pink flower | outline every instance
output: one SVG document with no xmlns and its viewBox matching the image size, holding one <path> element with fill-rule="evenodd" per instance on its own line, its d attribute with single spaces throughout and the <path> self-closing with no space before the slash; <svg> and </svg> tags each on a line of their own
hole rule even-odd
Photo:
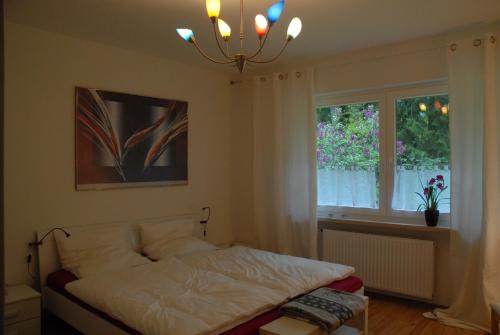
<svg viewBox="0 0 500 335">
<path fill-rule="evenodd" d="M 364 148 L 363 151 L 364 156 L 367 158 L 371 157 L 370 156 L 370 153 L 368 148 Z"/>
<path fill-rule="evenodd" d="M 434 178 L 432 178 L 430 179 L 428 184 L 431 185 L 433 185 L 436 181 L 436 179 Z"/>
<path fill-rule="evenodd" d="M 397 141 L 396 144 L 396 150 L 399 155 L 403 155 L 405 151 L 405 149 L 404 145 L 402 141 Z"/>
<path fill-rule="evenodd" d="M 438 183 L 437 185 L 437 189 L 438 188 L 441 190 L 443 190 L 444 186 L 442 183 Z"/>
<path fill-rule="evenodd" d="M 429 193 L 429 188 L 425 188 L 424 191 L 424 195 L 426 195 L 426 197 Z"/>
<path fill-rule="evenodd" d="M 441 175 L 437 175 L 436 178 L 438 181 L 444 181 L 444 177 Z"/>
</svg>

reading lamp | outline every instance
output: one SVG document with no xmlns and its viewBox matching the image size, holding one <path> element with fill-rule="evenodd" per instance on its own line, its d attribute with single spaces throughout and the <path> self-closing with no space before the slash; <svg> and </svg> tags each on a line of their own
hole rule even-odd
<svg viewBox="0 0 500 335">
<path fill-rule="evenodd" d="M 31 242 L 27 245 L 30 247 L 36 247 L 42 245 L 45 238 L 50 234 L 56 230 L 60 230 L 61 231 L 65 234 L 66 238 L 69 238 L 71 236 L 68 232 L 61 228 L 57 227 L 50 230 L 38 241 Z M 31 273 L 30 265 L 32 260 L 32 255 L 30 252 L 27 257 L 27 267 L 28 273 L 34 280 L 35 278 L 34 274 Z"/>
<path fill-rule="evenodd" d="M 35 246 L 39 246 L 43 244 L 43 241 L 48 235 L 57 230 L 59 230 L 63 232 L 65 234 L 66 238 L 69 238 L 71 235 L 66 231 L 62 228 L 56 227 L 47 232 L 39 241 L 30 242 L 28 245 L 31 247 Z"/>
<path fill-rule="evenodd" d="M 206 219 L 205 220 L 201 220 L 200 223 L 201 224 L 203 225 L 203 233 L 205 238 L 207 233 L 206 228 L 206 226 L 209 220 L 210 220 L 211 212 L 211 207 L 203 207 L 202 210 L 204 212 L 208 210 L 208 215 Z"/>
</svg>

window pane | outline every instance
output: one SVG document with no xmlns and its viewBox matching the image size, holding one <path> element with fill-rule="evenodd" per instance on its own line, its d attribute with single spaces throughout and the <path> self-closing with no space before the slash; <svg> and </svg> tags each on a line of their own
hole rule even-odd
<svg viewBox="0 0 500 335">
<path fill-rule="evenodd" d="M 379 208 L 379 106 L 379 102 L 371 102 L 335 106 L 317 109 L 317 128 L 318 206 L 335 206 L 369 208 Z"/>
<path fill-rule="evenodd" d="M 396 166 L 392 207 L 395 210 L 416 211 L 422 201 L 415 192 L 423 192 L 421 183 L 425 186 L 429 180 L 439 175 L 444 177 L 444 185 L 450 185 L 450 155 L 448 105 L 449 100 L 447 95 L 396 99 Z M 442 192 L 439 210 L 443 213 L 450 213 L 449 203 L 450 189 L 448 188 Z"/>
</svg>

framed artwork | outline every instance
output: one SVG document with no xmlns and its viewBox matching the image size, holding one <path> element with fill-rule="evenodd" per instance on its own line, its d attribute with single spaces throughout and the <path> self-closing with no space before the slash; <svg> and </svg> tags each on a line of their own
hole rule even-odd
<svg viewBox="0 0 500 335">
<path fill-rule="evenodd" d="M 183 101 L 155 98 L 77 87 L 76 92 L 76 189 L 81 190 L 181 184 L 187 184 L 188 176 L 187 167 L 188 121 L 188 103 Z"/>
</svg>

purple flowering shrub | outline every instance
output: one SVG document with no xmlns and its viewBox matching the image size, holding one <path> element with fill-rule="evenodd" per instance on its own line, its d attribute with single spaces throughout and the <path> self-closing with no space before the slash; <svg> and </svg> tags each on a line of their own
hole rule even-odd
<svg viewBox="0 0 500 335">
<path fill-rule="evenodd" d="M 360 169 L 364 170 L 375 169 L 379 166 L 379 117 L 378 104 L 352 104 L 342 106 L 332 107 L 327 110 L 323 110 L 323 120 L 319 120 L 317 127 L 317 163 L 319 169 Z"/>
</svg>

